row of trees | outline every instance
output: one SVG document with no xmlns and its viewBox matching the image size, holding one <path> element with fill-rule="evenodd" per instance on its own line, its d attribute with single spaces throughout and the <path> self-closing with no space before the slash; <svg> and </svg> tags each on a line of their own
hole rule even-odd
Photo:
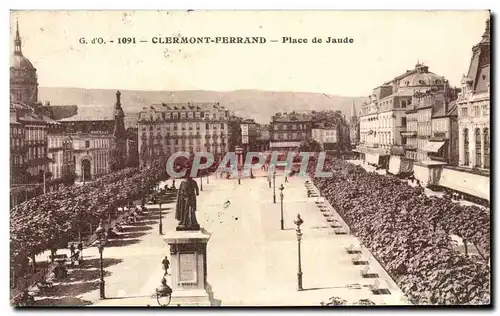
<svg viewBox="0 0 500 316">
<path fill-rule="evenodd" d="M 165 178 L 166 174 L 163 163 L 157 162 L 150 167 L 140 171 L 135 168 L 127 168 L 103 177 L 91 183 L 81 186 L 74 186 L 57 191 L 41 195 L 15 206 L 10 213 L 10 248 L 11 268 L 21 271 L 26 264 L 26 257 L 33 257 L 46 250 L 62 247 L 70 240 L 74 240 L 91 225 L 96 226 L 101 219 L 109 218 L 115 212 L 117 207 L 126 205 L 132 201 L 139 199 L 153 189 L 157 182 Z"/>
<path fill-rule="evenodd" d="M 490 246 L 490 217 L 489 212 L 475 206 L 463 206 L 445 199 L 426 196 L 422 188 L 414 188 L 397 179 L 367 172 L 363 168 L 341 160 L 329 159 L 325 167 L 334 173 L 331 178 L 314 178 L 314 182 L 323 195 L 334 207 L 349 225 L 354 233 L 377 258 L 411 301 L 415 304 L 486 304 L 490 302 L 490 268 L 489 264 Z M 479 250 L 479 256 L 461 253 L 451 239 L 450 234 L 458 235 L 465 240 L 473 243 Z M 312 167 L 309 172 L 314 172 Z"/>
</svg>

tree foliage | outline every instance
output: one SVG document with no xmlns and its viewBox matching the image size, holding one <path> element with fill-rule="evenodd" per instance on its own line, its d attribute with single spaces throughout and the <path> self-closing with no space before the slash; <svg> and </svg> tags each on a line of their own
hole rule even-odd
<svg viewBox="0 0 500 316">
<path fill-rule="evenodd" d="M 413 304 L 488 304 L 490 300 L 490 269 L 489 265 L 490 245 L 490 212 L 474 206 L 463 206 L 442 198 L 426 196 L 421 187 L 415 188 L 397 179 L 373 173 L 366 172 L 363 168 L 340 160 L 329 160 L 324 168 L 334 172 L 332 178 L 314 178 L 314 182 L 322 194 L 344 219 L 359 238 L 385 268 Z M 450 234 L 454 234 L 474 243 L 481 252 L 481 256 L 467 256 L 461 253 L 454 247 Z"/>
</svg>

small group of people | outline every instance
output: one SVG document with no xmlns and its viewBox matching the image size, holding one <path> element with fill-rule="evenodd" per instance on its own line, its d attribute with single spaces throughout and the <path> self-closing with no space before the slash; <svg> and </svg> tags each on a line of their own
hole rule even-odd
<svg viewBox="0 0 500 316">
<path fill-rule="evenodd" d="M 175 180 L 174 178 L 172 181 L 172 185 L 170 188 L 168 185 L 167 183 L 164 187 L 164 190 L 167 192 L 171 192 L 176 191 Z"/>
</svg>

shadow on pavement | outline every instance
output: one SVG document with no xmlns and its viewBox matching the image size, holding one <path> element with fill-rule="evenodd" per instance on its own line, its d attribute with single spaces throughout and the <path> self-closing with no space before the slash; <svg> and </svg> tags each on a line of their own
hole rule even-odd
<svg viewBox="0 0 500 316">
<path fill-rule="evenodd" d="M 78 298 L 74 297 L 63 297 L 59 298 L 45 298 L 38 300 L 36 300 L 36 306 L 55 306 L 59 307 L 64 306 L 81 306 L 90 305 L 93 303 L 92 302 Z"/>
<path fill-rule="evenodd" d="M 139 243 L 141 241 L 138 239 L 113 239 L 115 240 L 111 240 L 106 244 L 106 248 L 117 247 L 122 247 L 130 245 Z"/>
<path fill-rule="evenodd" d="M 83 269 L 96 268 L 96 269 L 100 268 L 100 260 L 99 258 L 95 258 L 93 259 L 85 259 L 84 262 Z M 106 268 L 117 264 L 123 262 L 123 260 L 122 259 L 108 258 L 104 257 L 103 260 L 103 268 Z M 105 249 L 104 251 L 104 256 L 105 254 Z"/>
<path fill-rule="evenodd" d="M 139 225 L 143 226 L 155 224 L 157 222 L 153 220 L 145 220 L 143 221 L 139 221 L 136 223 L 135 224 L 135 225 Z"/>
<path fill-rule="evenodd" d="M 146 231 L 154 229 L 153 228 L 149 226 L 132 226 L 128 227 L 124 227 L 122 232 L 124 233 L 137 232 L 141 232 Z M 154 220 L 153 223 L 155 223 Z"/>
<path fill-rule="evenodd" d="M 84 281 L 94 281 L 100 278 L 100 269 L 71 269 L 73 270 L 69 270 L 67 279 L 63 279 L 61 283 L 75 282 Z M 110 276 L 111 274 L 110 272 L 106 271 L 104 271 L 104 277 Z M 56 287 L 59 288 L 59 286 Z"/>
<path fill-rule="evenodd" d="M 92 291 L 99 289 L 100 269 L 100 259 L 86 259 L 83 266 L 68 269 L 68 277 L 55 282 L 54 287 L 49 289 L 43 290 L 38 296 L 42 298 L 36 301 L 38 306 L 71 306 L 90 305 L 91 302 L 79 299 L 77 296 Z M 122 259 L 107 258 L 103 258 L 103 269 L 115 265 L 123 261 Z M 104 271 L 104 279 L 112 274 L 108 271 Z"/>
<path fill-rule="evenodd" d="M 39 294 L 40 297 L 45 298 L 66 296 L 72 298 L 76 298 L 76 296 L 87 293 L 91 291 L 99 289 L 99 278 L 91 281 L 81 281 L 83 282 L 74 281 L 70 283 L 61 283 L 55 284 L 53 288 L 45 290 Z"/>
<path fill-rule="evenodd" d="M 150 216 L 150 219 L 155 220 L 156 223 L 158 223 L 159 219 L 160 218 L 159 213 L 157 213 L 155 214 Z M 166 218 L 164 217 L 170 213 L 172 212 L 169 211 L 162 211 L 162 216 L 163 220 Z"/>
<path fill-rule="evenodd" d="M 131 232 L 129 233 L 119 234 L 117 237 L 112 239 L 112 240 L 129 239 L 134 238 L 138 238 L 147 234 L 147 232 Z"/>
</svg>

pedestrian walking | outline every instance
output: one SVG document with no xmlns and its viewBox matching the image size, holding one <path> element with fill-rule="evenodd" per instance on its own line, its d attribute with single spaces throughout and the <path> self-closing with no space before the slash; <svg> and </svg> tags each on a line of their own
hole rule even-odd
<svg viewBox="0 0 500 316">
<path fill-rule="evenodd" d="M 164 276 L 167 275 L 171 275 L 168 273 L 169 265 L 170 267 L 170 262 L 167 257 L 166 255 L 162 261 L 162 264 L 165 272 L 164 275 Z"/>
</svg>

